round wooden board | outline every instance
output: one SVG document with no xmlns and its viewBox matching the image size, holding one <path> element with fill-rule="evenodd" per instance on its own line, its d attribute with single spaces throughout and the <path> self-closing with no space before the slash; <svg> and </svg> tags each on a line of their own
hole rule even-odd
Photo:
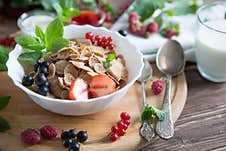
<svg viewBox="0 0 226 151">
<path fill-rule="evenodd" d="M 127 151 L 136 150 L 149 142 L 144 141 L 139 135 L 139 130 L 140 126 L 139 117 L 142 105 L 141 96 L 141 87 L 139 83 L 135 83 L 124 98 L 109 108 L 92 115 L 72 117 L 73 116 L 63 116 L 46 111 L 37 105 L 23 92 L 14 86 L 12 82 L 5 72 L 0 73 L 0 96 L 9 95 L 12 97 L 8 106 L 4 110 L 0 111 L 0 115 L 8 120 L 12 129 L 0 134 L 0 150 L 5 151 L 47 151 L 60 151 L 65 150 L 59 137 L 62 129 L 76 128 L 78 130 L 88 130 L 89 140 L 83 145 L 81 147 L 80 151 L 99 151 L 114 150 Z M 32 146 L 28 146 L 21 142 L 20 137 L 20 133 L 27 128 L 33 128 L 38 129 L 42 126 L 47 124 L 54 126 L 59 129 L 59 134 L 56 140 L 41 140 L 40 144 Z M 186 102 L 187 90 L 187 86 L 184 73 L 174 78 L 172 84 L 172 108 L 174 121 L 176 121 L 181 113 Z M 110 131 L 112 125 L 116 124 L 120 119 L 119 115 L 122 111 L 126 111 L 130 113 L 131 117 L 131 123 L 127 131 L 126 135 L 122 137 L 115 142 L 108 141 L 107 136 Z M 146 83 L 146 91 L 148 103 L 160 109 L 162 103 L 163 93 L 157 96 L 152 95 L 150 88 L 151 84 L 151 80 Z M 153 63 L 154 74 L 152 80 L 160 79 L 163 76 L 157 71 L 156 67 Z M 156 137 L 153 141 L 160 138 Z"/>
</svg>

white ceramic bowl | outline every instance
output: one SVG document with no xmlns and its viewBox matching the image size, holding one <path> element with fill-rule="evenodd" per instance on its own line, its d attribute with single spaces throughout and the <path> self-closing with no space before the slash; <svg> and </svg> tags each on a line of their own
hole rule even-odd
<svg viewBox="0 0 226 151">
<path fill-rule="evenodd" d="M 8 73 L 9 77 L 13 80 L 14 84 L 21 89 L 31 97 L 33 101 L 42 107 L 52 112 L 61 114 L 66 115 L 84 115 L 94 113 L 104 109 L 108 107 L 114 103 L 120 100 L 126 93 L 130 87 L 131 87 L 141 74 L 143 66 L 143 59 L 142 55 L 133 44 L 130 43 L 127 39 L 116 32 L 110 31 L 102 27 L 98 28 L 87 25 L 83 26 L 70 25 L 65 27 L 64 33 L 64 37 L 68 39 L 78 37 L 84 37 L 85 33 L 91 31 L 96 34 L 107 36 L 112 36 L 113 42 L 116 46 L 119 51 L 119 53 L 123 55 L 126 61 L 126 65 L 129 74 L 128 81 L 127 85 L 112 94 L 97 98 L 86 100 L 78 100 L 74 101 L 50 98 L 40 95 L 30 90 L 22 85 L 21 82 L 24 75 L 24 70 L 20 63 L 17 60 L 18 56 L 21 54 L 22 50 L 21 46 L 17 45 L 14 49 L 9 55 L 9 60 L 7 61 Z"/>
</svg>

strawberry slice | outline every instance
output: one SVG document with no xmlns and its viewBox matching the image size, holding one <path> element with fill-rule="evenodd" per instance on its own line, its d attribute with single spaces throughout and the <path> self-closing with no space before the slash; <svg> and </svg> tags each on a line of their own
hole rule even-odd
<svg viewBox="0 0 226 151">
<path fill-rule="evenodd" d="M 97 76 L 93 76 L 91 79 L 89 91 L 89 97 L 92 98 L 100 97 L 106 95 L 110 94 L 114 92 L 115 92 L 116 88 L 116 85 L 114 81 L 106 75 L 95 75 Z"/>
<path fill-rule="evenodd" d="M 69 96 L 70 100 L 83 100 L 88 99 L 88 86 L 86 82 L 82 79 L 81 78 L 77 78 L 74 82 L 73 81 L 70 87 Z"/>
</svg>

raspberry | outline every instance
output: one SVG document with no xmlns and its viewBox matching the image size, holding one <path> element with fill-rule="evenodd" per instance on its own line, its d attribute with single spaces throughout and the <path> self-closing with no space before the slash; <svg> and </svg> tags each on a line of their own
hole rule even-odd
<svg viewBox="0 0 226 151">
<path fill-rule="evenodd" d="M 132 23 L 139 20 L 139 15 L 135 12 L 133 12 L 129 14 L 128 22 L 131 23 Z"/>
<path fill-rule="evenodd" d="M 169 39 L 171 39 L 175 34 L 176 36 L 176 34 L 173 29 L 167 29 L 165 33 L 165 37 Z"/>
<path fill-rule="evenodd" d="M 137 31 L 137 35 L 144 37 L 145 37 L 147 29 L 147 27 L 145 26 L 141 26 L 140 30 Z"/>
<path fill-rule="evenodd" d="M 56 138 L 57 134 L 57 129 L 51 126 L 47 125 L 45 126 L 44 126 L 40 129 L 41 135 L 43 138 L 48 139 L 52 139 Z"/>
<path fill-rule="evenodd" d="M 34 129 L 29 129 L 31 128 L 24 130 L 21 134 L 21 140 L 25 143 L 31 145 L 38 144 L 40 141 L 40 136 L 38 132 Z"/>
<path fill-rule="evenodd" d="M 155 33 L 158 32 L 158 24 L 155 22 L 151 22 L 148 27 L 148 31 L 151 33 Z"/>
<path fill-rule="evenodd" d="M 154 81 L 152 84 L 151 89 L 153 94 L 156 95 L 160 94 L 163 90 L 163 82 L 160 80 L 156 80 L 158 81 Z"/>
</svg>

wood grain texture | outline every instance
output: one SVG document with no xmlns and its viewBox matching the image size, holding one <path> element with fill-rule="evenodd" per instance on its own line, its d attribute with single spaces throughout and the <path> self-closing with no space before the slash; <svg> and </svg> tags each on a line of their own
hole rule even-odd
<svg viewBox="0 0 226 151">
<path fill-rule="evenodd" d="M 64 116 L 55 114 L 47 111 L 38 106 L 23 92 L 14 86 L 12 82 L 7 75 L 6 72 L 0 72 L 0 81 L 1 85 L 0 90 L 0 95 L 9 95 L 12 97 L 7 108 L 1 111 L 1 115 L 7 119 L 11 125 L 12 129 L 4 133 L 0 133 L 0 138 L 5 138 L 0 141 L 0 149 L 7 151 L 14 151 L 16 150 L 21 151 L 25 150 L 32 151 L 60 151 L 64 149 L 61 141 L 59 137 L 53 141 L 42 141 L 41 144 L 30 146 L 23 144 L 20 139 L 20 133 L 27 128 L 33 128 L 38 129 L 45 124 L 52 125 L 58 129 L 58 130 L 75 128 L 78 130 L 87 130 L 89 135 L 89 139 L 82 147 L 81 151 L 98 151 L 115 150 L 119 149 L 122 151 L 135 150 L 148 143 L 139 136 L 139 131 L 140 125 L 139 118 L 141 111 L 141 87 L 139 83 L 135 83 L 129 90 L 126 96 L 118 103 L 109 108 L 95 114 L 84 116 Z M 187 94 L 187 87 L 184 74 L 173 78 L 172 84 L 172 111 L 174 120 L 175 122 L 183 109 Z M 127 131 L 126 136 L 113 143 L 109 141 L 106 137 L 110 130 L 111 126 L 120 120 L 119 116 L 122 111 L 126 111 L 130 113 L 131 117 L 131 124 Z M 152 94 L 150 89 L 152 81 L 151 80 L 146 83 L 147 102 L 157 108 L 161 108 L 161 107 L 164 92 L 157 96 Z M 154 71 L 152 80 L 160 79 L 162 76 L 157 70 L 154 64 L 153 72 Z"/>
</svg>

